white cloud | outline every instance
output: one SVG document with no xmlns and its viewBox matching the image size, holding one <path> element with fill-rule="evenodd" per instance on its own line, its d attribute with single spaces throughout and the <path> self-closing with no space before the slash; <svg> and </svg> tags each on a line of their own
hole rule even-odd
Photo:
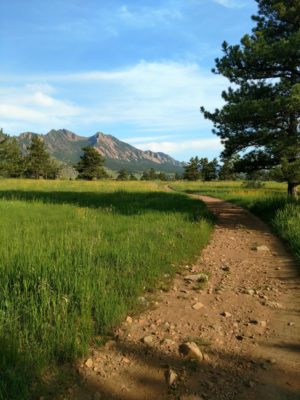
<svg viewBox="0 0 300 400">
<path fill-rule="evenodd" d="M 37 126 L 40 129 L 46 129 L 50 126 L 57 127 L 63 126 L 81 113 L 81 108 L 72 104 L 68 101 L 57 99 L 47 94 L 55 91 L 50 85 L 27 84 L 20 87 L 8 87 L 0 89 L 0 126 L 6 128 L 23 130 L 30 128 L 30 125 L 34 130 Z"/>
<path fill-rule="evenodd" d="M 212 125 L 203 118 L 198 108 L 202 105 L 211 110 L 222 105 L 221 93 L 228 85 L 227 81 L 222 77 L 207 73 L 196 64 L 178 63 L 173 62 L 151 63 L 142 61 L 136 65 L 116 71 L 96 71 L 68 74 L 42 76 L 10 77 L 15 84 L 0 90 L 0 102 L 3 106 L 0 110 L 0 126 L 11 126 L 18 121 L 18 126 L 23 122 L 31 122 L 32 128 L 44 130 L 59 126 L 66 127 L 71 124 L 86 131 L 96 125 L 100 130 L 105 128 L 111 130 L 115 124 L 127 124 L 136 132 L 149 132 L 152 137 L 157 132 L 165 132 L 172 135 L 191 131 L 210 130 Z M 7 83 L 10 78 L 5 77 Z"/>
<path fill-rule="evenodd" d="M 223 6 L 227 8 L 242 8 L 246 6 L 247 4 L 247 2 L 242 0 L 213 0 L 214 2 Z"/>
<path fill-rule="evenodd" d="M 145 143 L 134 143 L 133 145 L 138 148 L 142 150 L 151 150 L 157 152 L 162 152 L 175 154 L 177 153 L 181 153 L 187 150 L 200 151 L 207 151 L 205 150 L 214 151 L 221 151 L 223 148 L 219 138 L 204 138 L 204 139 L 194 140 L 172 141 L 161 141 Z"/>
<path fill-rule="evenodd" d="M 126 5 L 121 6 L 117 11 L 116 16 L 118 21 L 135 28 L 153 27 L 159 24 L 161 27 L 161 24 L 168 24 L 172 20 L 181 18 L 182 16 L 180 9 L 178 7 L 174 7 L 174 3 L 167 7 L 146 7 L 146 6 L 130 8 Z"/>
</svg>

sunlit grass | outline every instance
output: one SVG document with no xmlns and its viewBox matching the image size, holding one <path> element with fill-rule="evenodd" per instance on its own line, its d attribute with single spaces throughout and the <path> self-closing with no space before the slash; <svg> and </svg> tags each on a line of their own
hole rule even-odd
<svg viewBox="0 0 300 400">
<path fill-rule="evenodd" d="M 139 295 L 153 289 L 166 273 L 173 275 L 178 265 L 191 262 L 208 240 L 211 229 L 210 217 L 202 203 L 183 194 L 163 192 L 154 182 L 76 182 L 13 180 L 0 180 L 0 335 L 1 352 L 0 361 L 0 399 L 31 399 L 30 389 L 35 377 L 47 366 L 68 361 L 85 354 L 94 335 L 107 333 L 135 306 Z"/>
</svg>

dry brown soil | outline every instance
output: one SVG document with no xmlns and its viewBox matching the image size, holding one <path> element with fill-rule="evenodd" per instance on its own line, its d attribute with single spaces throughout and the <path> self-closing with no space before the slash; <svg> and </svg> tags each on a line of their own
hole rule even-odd
<svg viewBox="0 0 300 400">
<path fill-rule="evenodd" d="M 300 399 L 300 281 L 297 275 L 297 265 L 278 239 L 273 235 L 265 224 L 244 209 L 217 199 L 201 196 L 217 217 L 217 224 L 211 240 L 196 263 L 185 267 L 178 273 L 169 290 L 159 292 L 148 311 L 127 319 L 117 331 L 115 337 L 102 348 L 93 348 L 89 360 L 84 360 L 78 367 L 78 383 L 69 389 L 64 398 L 79 400 L 113 399 L 118 400 L 157 400 L 161 399 L 200 400 L 238 399 L 243 400 L 290 400 Z M 179 355 L 178 346 L 186 341 L 195 341 L 207 356 L 205 361 L 188 361 Z M 186 280 L 184 276 L 204 272 L 211 276 L 204 288 Z M 177 375 L 175 383 L 170 387 L 165 380 L 165 373 L 170 367 Z M 143 343 L 142 339 L 150 335 L 149 344 Z M 267 246 L 264 250 L 257 250 L 257 246 Z M 193 307 L 198 302 L 204 306 L 199 305 L 197 311 Z"/>
</svg>

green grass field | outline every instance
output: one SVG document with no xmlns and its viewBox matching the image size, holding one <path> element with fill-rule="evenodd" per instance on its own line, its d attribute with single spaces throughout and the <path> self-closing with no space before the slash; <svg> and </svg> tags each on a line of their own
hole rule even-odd
<svg viewBox="0 0 300 400">
<path fill-rule="evenodd" d="M 259 189 L 251 189 L 243 187 L 243 182 L 178 182 L 171 185 L 175 190 L 186 193 L 195 194 L 204 194 L 223 199 L 236 203 L 248 209 L 266 221 L 274 230 L 288 245 L 296 257 L 300 260 L 300 203 L 287 199 L 287 184 L 282 183 L 270 182 L 266 183 L 265 186 Z"/>
<path fill-rule="evenodd" d="M 85 354 L 94 337 L 106 334 L 125 317 L 128 311 L 136 309 L 139 296 L 158 287 L 165 273 L 172 276 L 179 266 L 193 261 L 208 240 L 212 227 L 211 217 L 202 203 L 183 194 L 165 191 L 154 182 L 78 182 L 11 180 L 0 180 L 0 335 L 0 399 L 31 399 L 33 383 L 47 368 L 73 360 Z"/>
</svg>

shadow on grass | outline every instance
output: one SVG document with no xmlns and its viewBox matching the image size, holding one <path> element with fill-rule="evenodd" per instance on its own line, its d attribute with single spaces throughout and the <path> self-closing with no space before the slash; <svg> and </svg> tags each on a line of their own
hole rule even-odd
<svg viewBox="0 0 300 400">
<path fill-rule="evenodd" d="M 110 210 L 118 214 L 131 216 L 137 214 L 145 213 L 150 211 L 188 213 L 193 221 L 201 217 L 212 220 L 212 216 L 206 209 L 205 205 L 197 199 L 192 199 L 183 194 L 164 192 L 129 192 L 125 191 L 107 192 L 102 193 L 96 192 L 80 192 L 58 191 L 51 192 L 39 191 L 32 191 L 11 190 L 7 191 L 0 191 L 0 199 L 5 200 L 17 200 L 29 202 L 39 201 L 48 204 L 66 204 L 89 208 Z"/>
</svg>

